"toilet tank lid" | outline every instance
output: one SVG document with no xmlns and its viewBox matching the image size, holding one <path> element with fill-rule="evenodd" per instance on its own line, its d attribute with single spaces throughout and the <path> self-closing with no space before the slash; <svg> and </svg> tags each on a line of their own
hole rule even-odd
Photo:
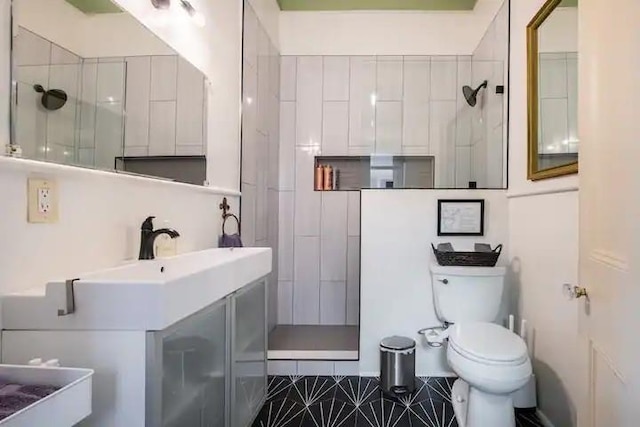
<svg viewBox="0 0 640 427">
<path fill-rule="evenodd" d="M 506 267 L 474 267 L 452 266 L 441 266 L 436 263 L 432 263 L 429 270 L 434 274 L 450 276 L 463 276 L 486 277 L 504 276 L 506 273 Z"/>
</svg>

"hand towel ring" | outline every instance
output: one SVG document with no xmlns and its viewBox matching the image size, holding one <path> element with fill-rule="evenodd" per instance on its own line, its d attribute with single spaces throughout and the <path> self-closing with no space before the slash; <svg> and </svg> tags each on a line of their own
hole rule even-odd
<svg viewBox="0 0 640 427">
<path fill-rule="evenodd" d="M 240 221 L 236 215 L 234 214 L 226 214 L 225 213 L 224 218 L 222 225 L 222 231 L 223 235 L 226 234 L 225 231 L 225 226 L 228 218 L 231 217 L 236 220 L 238 232 L 239 236 L 241 233 L 241 225 Z"/>
</svg>

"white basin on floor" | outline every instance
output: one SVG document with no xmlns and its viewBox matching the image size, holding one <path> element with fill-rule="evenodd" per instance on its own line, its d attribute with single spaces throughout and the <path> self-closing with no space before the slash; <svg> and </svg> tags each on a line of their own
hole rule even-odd
<svg viewBox="0 0 640 427">
<path fill-rule="evenodd" d="M 2 329 L 21 330 L 161 330 L 221 299 L 245 285 L 265 276 L 271 271 L 272 255 L 270 248 L 249 248 L 219 249 L 215 248 L 164 259 L 140 261 L 112 269 L 108 269 L 50 282 L 43 287 L 5 296 L 2 302 Z M 67 283 L 67 279 L 75 279 L 72 286 Z"/>
</svg>

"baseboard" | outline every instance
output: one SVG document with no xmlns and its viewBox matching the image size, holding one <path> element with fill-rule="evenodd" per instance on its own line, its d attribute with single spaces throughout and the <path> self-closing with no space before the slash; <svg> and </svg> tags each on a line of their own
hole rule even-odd
<svg viewBox="0 0 640 427">
<path fill-rule="evenodd" d="M 543 412 L 538 409 L 536 412 L 536 414 L 543 425 L 543 426 L 548 427 L 555 427 L 551 421 L 545 416 Z"/>
</svg>

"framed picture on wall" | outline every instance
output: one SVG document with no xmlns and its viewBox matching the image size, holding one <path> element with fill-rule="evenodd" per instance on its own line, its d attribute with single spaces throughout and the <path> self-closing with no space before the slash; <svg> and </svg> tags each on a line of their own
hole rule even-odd
<svg viewBox="0 0 640 427">
<path fill-rule="evenodd" d="M 470 200 L 453 199 L 449 200 L 438 200 L 438 236 L 484 236 L 484 200 L 480 199 Z"/>
</svg>

